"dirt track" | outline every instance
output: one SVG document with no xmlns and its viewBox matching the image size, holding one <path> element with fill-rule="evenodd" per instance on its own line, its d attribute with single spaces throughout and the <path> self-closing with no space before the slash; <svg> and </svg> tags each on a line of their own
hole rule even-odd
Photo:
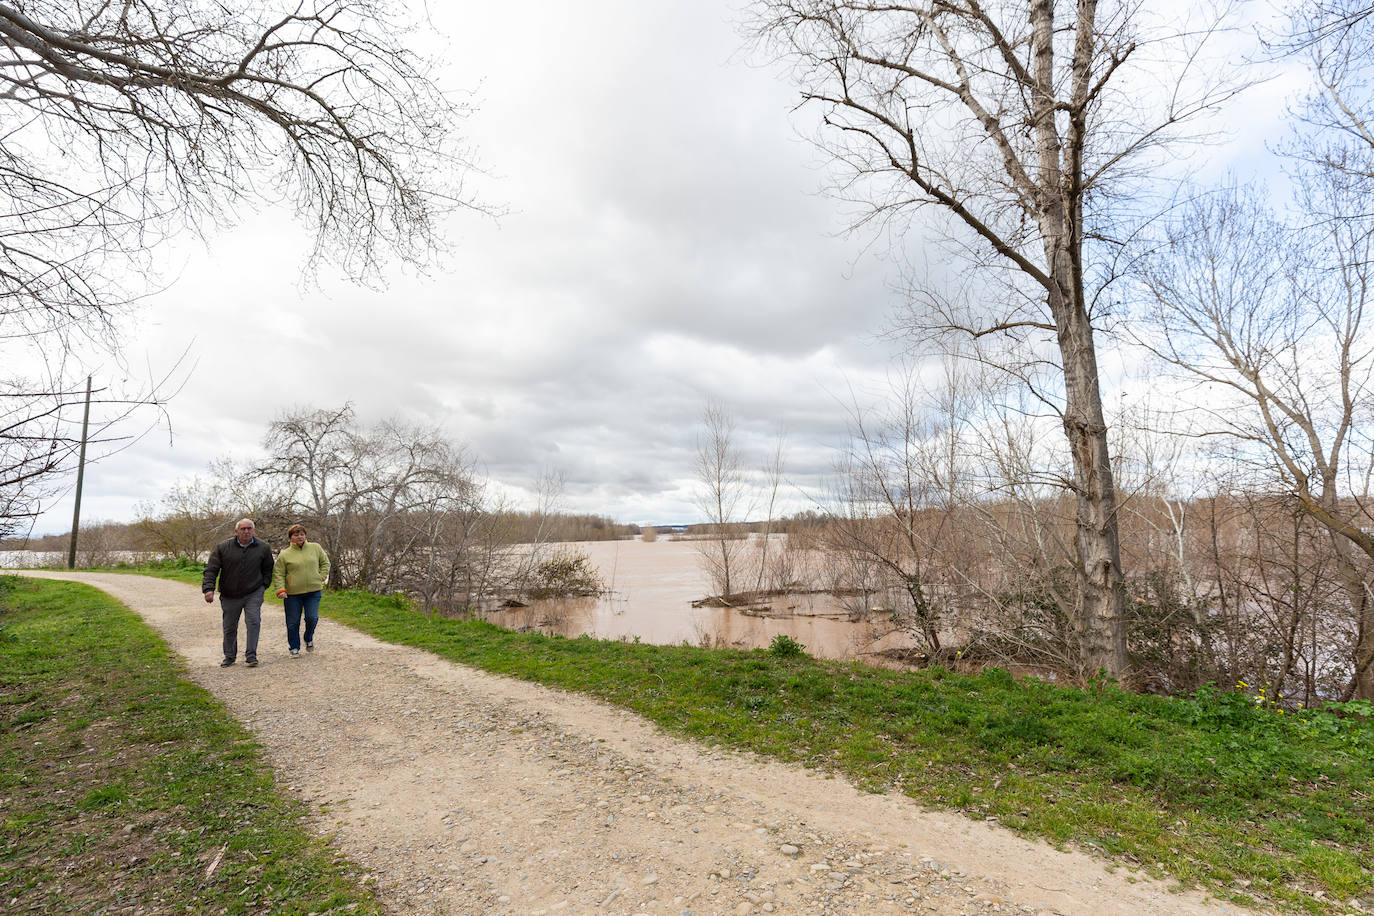
<svg viewBox="0 0 1374 916">
<path fill-rule="evenodd" d="M 1092 858 L 1025 841 L 995 826 L 924 810 L 904 797 L 864 795 L 839 779 L 671 738 L 633 715 L 584 698 L 480 672 L 322 620 L 313 654 L 289 659 L 280 609 L 265 606 L 259 668 L 219 668 L 219 604 L 207 605 L 195 586 L 143 577 L 93 573 L 24 573 L 93 583 L 144 616 L 187 661 L 193 679 L 216 695 L 265 744 L 280 781 L 317 811 L 317 829 L 370 872 L 387 907 L 399 914 L 820 914 L 932 913 L 1191 914 L 1248 913 L 1120 871 L 1111 874 Z"/>
</svg>

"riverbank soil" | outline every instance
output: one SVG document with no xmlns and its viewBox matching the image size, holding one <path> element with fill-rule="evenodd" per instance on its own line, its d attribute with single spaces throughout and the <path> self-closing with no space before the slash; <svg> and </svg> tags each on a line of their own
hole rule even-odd
<svg viewBox="0 0 1374 916">
<path fill-rule="evenodd" d="M 1054 850 L 986 823 L 923 809 L 905 797 L 862 794 L 849 785 L 802 769 L 670 738 L 635 716 L 595 701 L 459 666 L 420 651 L 386 644 L 323 618 L 312 652 L 289 658 L 281 608 L 265 605 L 258 668 L 220 667 L 220 610 L 191 585 L 137 576 L 95 573 L 24 573 L 92 583 L 141 614 L 186 661 L 192 678 L 219 698 L 262 742 L 281 783 L 311 804 L 317 830 L 369 873 L 384 904 L 397 914 L 693 914 L 1066 914 L 1238 914 L 1252 912 L 1102 865 L 1088 855 Z"/>
</svg>

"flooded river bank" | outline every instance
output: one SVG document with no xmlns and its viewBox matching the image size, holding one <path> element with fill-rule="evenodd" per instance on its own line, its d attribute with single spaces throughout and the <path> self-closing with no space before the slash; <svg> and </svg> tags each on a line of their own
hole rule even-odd
<svg viewBox="0 0 1374 916">
<path fill-rule="evenodd" d="M 913 645 L 903 633 L 893 633 L 886 619 L 852 622 L 847 608 L 829 594 L 792 595 L 771 599 L 772 615 L 756 616 L 731 608 L 693 607 L 693 603 L 714 592 L 701 560 L 699 541 L 661 539 L 647 543 L 641 540 L 585 542 L 560 546 L 586 553 L 611 591 L 602 597 L 535 600 L 526 607 L 487 612 L 487 619 L 504 627 L 573 637 L 584 634 L 603 639 L 636 639 L 655 644 L 681 644 L 741 648 L 767 647 L 777 635 L 785 635 L 805 645 L 809 654 L 836 659 L 870 658 L 872 652 Z"/>
</svg>

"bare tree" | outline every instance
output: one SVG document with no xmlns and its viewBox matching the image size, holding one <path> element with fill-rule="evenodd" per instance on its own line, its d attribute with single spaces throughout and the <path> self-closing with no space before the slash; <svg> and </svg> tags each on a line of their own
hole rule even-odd
<svg viewBox="0 0 1374 916">
<path fill-rule="evenodd" d="M 446 515 L 452 504 L 466 508 L 473 503 L 473 470 L 463 450 L 450 444 L 439 429 L 389 420 L 363 430 L 356 421 L 350 404 L 336 409 L 295 408 L 274 420 L 264 441 L 270 457 L 252 469 L 254 478 L 280 483 L 282 509 L 315 531 L 332 558 L 331 587 L 388 588 L 410 577 L 414 551 L 440 528 L 421 519 Z"/>
<path fill-rule="evenodd" d="M 1141 403 L 1124 411 L 1115 429 L 1117 477 L 1123 496 L 1121 503 L 1123 552 L 1129 568 L 1148 571 L 1166 568 L 1181 580 L 1183 594 L 1198 613 L 1207 605 L 1195 569 L 1194 556 L 1201 552 L 1189 537 L 1196 525 L 1191 517 L 1208 485 L 1216 486 L 1216 479 L 1189 471 L 1205 463 L 1208 456 L 1191 451 L 1196 441 L 1171 434 L 1172 412 Z"/>
<path fill-rule="evenodd" d="M 1121 676 L 1128 668 L 1122 607 L 1123 585 L 1116 521 L 1117 501 L 1099 386 L 1096 327 L 1103 317 L 1097 295 L 1106 270 L 1088 243 L 1105 237 L 1107 202 L 1119 206 L 1145 154 L 1179 135 L 1179 124 L 1225 99 L 1234 89 L 1173 74 L 1162 94 L 1141 85 L 1158 85 L 1168 46 L 1147 28 L 1138 3 L 940 0 L 875 4 L 834 0 L 759 0 L 757 28 L 795 67 L 803 98 L 825 112 L 820 143 L 846 172 L 840 192 L 871 207 L 872 216 L 887 220 L 918 207 L 935 206 L 986 278 L 968 303 L 937 296 L 928 286 L 914 308 L 911 329 L 923 335 L 1007 335 L 1025 348 L 1048 342 L 1063 390 L 1047 399 L 1060 418 L 1072 458 L 1072 478 L 1065 482 L 1077 498 L 1076 572 L 1079 598 L 1076 616 L 1085 667 Z M 1172 45 L 1180 72 L 1199 62 L 1194 48 L 1185 39 Z M 1147 110 L 1143 98 L 1162 98 L 1162 105 Z"/>
<path fill-rule="evenodd" d="M 1374 187 L 1374 43 L 1374 4 L 1357 0 L 1309 0 L 1295 7 L 1290 33 L 1276 45 L 1282 50 L 1293 52 L 1305 58 L 1313 78 L 1313 88 L 1301 99 L 1294 112 L 1298 132 L 1286 151 L 1316 169 L 1340 173 L 1368 194 Z M 1367 219 L 1374 211 L 1367 203 L 1347 215 Z"/>
<path fill-rule="evenodd" d="M 1257 194 L 1232 188 L 1200 199 L 1175 223 L 1142 268 L 1141 279 L 1156 333 L 1141 336 L 1141 344 L 1194 383 L 1202 382 L 1207 398 L 1193 429 L 1234 437 L 1252 462 L 1253 488 L 1286 493 L 1300 511 L 1326 530 L 1357 633 L 1347 694 L 1374 699 L 1374 538 L 1371 534 L 1370 483 L 1374 470 L 1371 408 L 1374 404 L 1374 335 L 1363 319 L 1374 303 L 1374 221 L 1347 218 L 1363 199 L 1344 172 L 1326 169 L 1304 176 L 1300 203 L 1307 225 L 1295 227 L 1278 223 Z"/>
<path fill-rule="evenodd" d="M 495 511 L 484 484 L 468 467 L 453 466 L 448 476 L 457 486 L 443 484 L 436 477 L 423 484 L 416 495 L 416 508 L 401 518 L 401 531 L 407 545 L 405 566 L 398 571 L 397 584 L 419 598 L 426 614 L 440 608 L 451 611 L 472 607 L 492 591 L 492 584 L 505 544 L 499 533 L 500 511 Z"/>
<path fill-rule="evenodd" d="M 778 495 L 784 476 L 786 465 L 786 433 L 780 430 L 775 437 L 773 449 L 761 471 L 766 495 L 765 501 L 764 525 L 758 547 L 757 570 L 754 592 L 761 593 L 765 590 L 766 579 L 772 570 L 770 562 L 770 552 L 774 538 Z M 782 580 L 771 583 L 775 588 L 786 589 L 789 584 L 784 576 Z M 777 565 L 784 568 L 788 564 L 784 562 Z"/>
<path fill-rule="evenodd" d="M 699 486 L 698 505 L 709 524 L 709 540 L 702 545 L 701 555 L 722 599 L 729 601 L 734 594 L 735 577 L 742 545 L 735 527 L 743 518 L 748 492 L 737 442 L 735 421 L 725 406 L 712 400 L 703 411 L 703 431 L 697 439 L 696 474 Z"/>
<path fill-rule="evenodd" d="M 382 0 L 307 0 L 303 2 L 196 3 L 189 0 L 133 0 L 115 5 L 95 0 L 28 0 L 21 4 L 0 3 L 0 40 L 6 65 L 0 72 L 0 96 L 12 126 L 0 140 L 7 222 L 3 252 L 6 310 L 46 321 L 84 321 L 108 308 L 109 267 L 98 268 L 109 256 L 141 257 L 154 235 L 180 224 L 220 220 L 220 208 L 256 198 L 273 188 L 316 232 L 315 258 L 338 262 L 356 276 L 374 270 L 384 248 L 414 258 L 435 243 L 436 217 L 461 202 L 459 182 L 467 166 L 451 132 L 466 112 L 433 82 L 426 62 L 412 51 L 401 6 Z"/>
<path fill-rule="evenodd" d="M 234 519 L 243 515 L 244 510 L 239 503 L 230 501 L 224 481 L 216 474 L 204 479 L 197 476 L 188 481 L 175 483 L 156 505 L 146 504 L 140 507 L 140 517 L 135 526 L 155 552 L 173 558 L 183 557 L 200 562 L 232 526 Z"/>
<path fill-rule="evenodd" d="M 42 512 L 45 502 L 64 490 L 64 475 L 75 461 L 81 445 L 85 392 L 84 381 L 77 383 L 64 371 L 65 363 L 59 356 L 46 365 L 39 359 L 31 363 L 45 371 L 41 377 L 0 377 L 0 538 L 27 530 Z M 153 420 L 135 424 L 130 421 L 146 409 L 158 416 L 174 387 L 166 379 L 140 387 L 105 385 L 93 389 L 91 400 L 93 420 L 87 435 L 88 463 L 93 463 L 129 446 L 152 428 Z M 8 346 L 0 334 L 0 353 L 17 349 Z"/>
<path fill-rule="evenodd" d="M 977 525 L 977 536 L 969 539 L 978 551 L 965 547 L 952 566 L 968 582 L 966 622 L 976 654 L 1011 663 L 1022 663 L 1080 678 L 1092 677 L 1099 669 L 1090 666 L 1080 645 L 1081 629 L 1075 625 L 1081 593 L 1075 580 L 1074 502 L 1062 485 L 1067 457 L 1048 443 L 1053 433 L 1036 414 L 1030 393 L 1004 384 L 999 394 L 985 399 L 982 415 L 968 425 L 966 446 L 961 453 L 970 465 L 964 476 L 973 483 L 963 501 L 969 523 Z M 967 409 L 958 415 L 967 422 Z"/>
<path fill-rule="evenodd" d="M 345 533 L 358 509 L 358 495 L 351 479 L 356 435 L 351 402 L 337 409 L 296 409 L 285 412 L 272 422 L 264 441 L 269 457 L 256 469 L 261 476 L 280 480 L 285 496 L 284 509 L 299 516 L 298 520 L 315 529 L 325 549 L 335 560 L 331 567 L 330 586 L 337 588 L 343 580 L 344 566 L 340 562 Z"/>
<path fill-rule="evenodd" d="M 1237 656 L 1250 683 L 1267 683 L 1271 698 L 1311 706 L 1350 692 L 1350 672 L 1358 638 L 1359 620 L 1351 616 L 1340 578 L 1331 568 L 1338 559 L 1332 554 L 1328 532 L 1282 493 L 1276 497 L 1245 497 L 1243 507 L 1250 534 L 1244 545 L 1247 553 L 1237 557 L 1234 587 L 1247 611 L 1246 637 Z"/>
<path fill-rule="evenodd" d="M 950 583 L 955 508 L 964 502 L 962 428 L 967 419 L 956 406 L 967 393 L 952 377 L 940 388 L 947 411 L 929 410 L 915 367 L 907 363 L 891 380 L 892 396 L 881 413 L 873 414 L 855 405 L 850 409 L 850 445 L 839 466 L 840 493 L 825 543 L 840 555 L 850 569 L 865 571 L 864 580 L 854 583 L 865 602 L 859 612 L 867 611 L 876 590 L 883 605 L 892 608 L 895 625 L 912 633 L 930 653 L 939 653 L 946 609 L 954 593 Z M 959 370 L 952 362 L 945 365 L 956 376 Z"/>
<path fill-rule="evenodd" d="M 387 420 L 366 433 L 353 436 L 350 463 L 350 500 L 354 505 L 350 538 L 355 548 L 356 568 L 353 578 L 360 588 L 387 587 L 399 580 L 399 572 L 409 561 L 414 545 L 401 531 L 403 520 L 413 513 L 427 510 L 436 501 L 466 495 L 472 474 L 462 449 L 450 444 L 439 429 Z"/>
<path fill-rule="evenodd" d="M 434 84 L 428 64 L 414 52 L 402 5 L 388 0 L 254 0 L 235 4 L 189 0 L 26 0 L 0 3 L 0 107 L 5 124 L 0 140 L 0 360 L 13 373 L 24 341 L 35 342 L 40 378 L 0 378 L 0 497 L 6 520 L 33 514 L 36 499 L 66 467 L 71 439 L 55 421 L 77 386 L 65 356 L 81 345 L 118 354 L 117 317 L 147 289 L 140 284 L 153 272 L 156 244 L 173 233 L 231 221 L 240 205 L 274 198 L 290 207 L 315 234 L 310 263 L 334 262 L 353 278 L 372 277 L 388 251 L 415 261 L 436 250 L 438 219 L 454 207 L 467 206 L 460 183 L 470 164 L 453 133 L 467 109 Z M 166 395 L 155 387 L 133 399 L 158 402 Z"/>
</svg>

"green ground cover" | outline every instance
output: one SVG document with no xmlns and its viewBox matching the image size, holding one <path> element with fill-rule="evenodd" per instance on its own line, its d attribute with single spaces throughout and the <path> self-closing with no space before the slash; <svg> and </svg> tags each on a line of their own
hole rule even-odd
<svg viewBox="0 0 1374 916">
<path fill-rule="evenodd" d="M 0 577 L 0 913 L 44 913 L 141 911 L 167 913 L 381 913 L 381 909 L 349 863 L 305 829 L 306 808 L 277 787 L 259 746 L 213 697 L 187 679 L 183 663 L 135 614 L 99 591 L 79 584 Z"/>
<path fill-rule="evenodd" d="M 845 777 L 873 791 L 899 791 L 928 804 L 998 821 L 1024 834 L 1079 846 L 1238 902 L 1261 901 L 1318 913 L 1374 911 L 1374 712 L 1367 702 L 1317 713 L 1285 714 L 1242 693 L 1206 691 L 1187 699 L 1132 694 L 1105 683 L 1085 690 L 1014 678 L 1000 669 L 969 677 L 941 669 L 908 673 L 810 658 L 781 641 L 772 650 L 736 651 L 521 634 L 484 623 L 425 617 L 400 600 L 353 592 L 327 595 L 323 613 L 389 642 L 411 645 L 475 667 L 592 695 L 633 710 L 679 735 L 797 762 Z"/>
<path fill-rule="evenodd" d="M 1359 702 L 1315 713 L 1284 713 L 1244 693 L 1205 691 L 1194 697 L 1168 698 L 1131 694 L 1106 683 L 1084 690 L 1013 678 L 1000 669 L 973 676 L 946 671 L 901 672 L 810 658 L 782 640 L 770 651 L 745 652 L 519 634 L 480 622 L 425 617 L 400 599 L 348 592 L 328 594 L 321 612 L 389 642 L 414 646 L 464 664 L 594 696 L 638 712 L 667 730 L 696 740 L 766 754 L 844 776 L 866 789 L 901 792 L 930 805 L 996 820 L 1023 834 L 1093 850 L 1109 860 L 1206 888 L 1221 898 L 1320 913 L 1374 912 L 1374 710 Z M 199 566 L 166 564 L 146 572 L 198 584 Z"/>
</svg>

